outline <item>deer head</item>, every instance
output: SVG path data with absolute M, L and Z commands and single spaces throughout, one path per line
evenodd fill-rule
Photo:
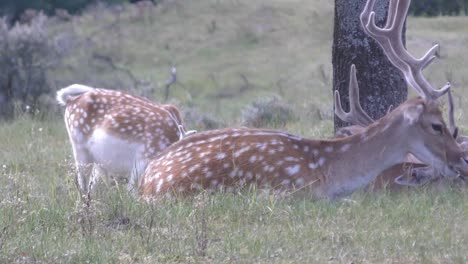
M 407 181 L 403 175 L 395 178 L 395 182 L 402 185 L 417 186 L 424 184 L 430 181 L 438 181 L 444 177 L 441 172 L 434 170 L 432 167 L 428 166 L 427 167 L 413 168 L 411 175 L 413 180 L 416 179 L 418 183 L 415 184 Z M 464 152 L 468 151 L 468 137 L 458 135 L 458 129 L 455 124 L 454 109 L 453 95 L 449 89 L 448 94 L 448 99 L 449 111 L 448 115 L 449 121 L 449 130 L 452 135 L 456 140 L 460 147 Z M 456 179 L 458 183 L 467 185 L 468 181 L 465 174 L 460 174 L 458 179 Z M 423 182 L 419 180 L 424 179 Z

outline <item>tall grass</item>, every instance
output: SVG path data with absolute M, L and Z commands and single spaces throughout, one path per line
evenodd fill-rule
M 450 188 L 438 191 L 428 187 L 401 193 L 356 193 L 346 199 L 334 201 L 314 201 L 305 194 L 278 196 L 258 190 L 253 190 L 237 193 L 200 194 L 194 197 L 162 198 L 150 204 L 140 201 L 117 186 L 99 186 L 91 207 L 83 207 L 73 182 L 73 172 L 66 134 L 61 121 L 37 121 L 25 116 L 13 122 L 0 125 L 1 162 L 0 181 L 0 263 L 34 263 L 38 262 L 57 263 L 98 263 L 213 262 L 268 263 L 272 262 L 301 263 L 466 263 L 468 259 L 466 249 L 468 245 L 467 212 L 468 196 L 466 189 Z

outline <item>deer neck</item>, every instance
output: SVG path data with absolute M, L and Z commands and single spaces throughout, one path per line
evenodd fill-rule
M 321 170 L 328 180 L 323 191 L 325 196 L 330 197 L 334 197 L 344 195 L 349 193 L 368 184 L 386 169 L 392 166 L 403 162 L 407 153 L 407 147 L 406 136 L 400 132 L 399 119 L 395 116 L 381 119 L 365 129 L 360 133 L 349 137 L 321 142 L 325 145 L 320 158 L 333 161 L 322 167 Z

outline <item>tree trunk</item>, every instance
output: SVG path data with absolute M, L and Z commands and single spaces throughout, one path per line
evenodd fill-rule
M 359 17 L 365 5 L 366 0 L 335 0 L 334 31 L 332 53 L 333 75 L 333 90 L 338 90 L 345 110 L 349 109 L 348 93 L 349 73 L 351 64 L 356 64 L 356 73 L 360 90 L 360 101 L 363 108 L 372 118 L 377 119 L 385 115 L 390 105 L 397 106 L 407 99 L 407 86 L 400 71 L 393 66 L 384 54 L 382 49 L 371 37 L 367 36 L 361 27 Z M 376 13 L 376 22 L 378 26 L 384 26 L 389 0 L 380 0 L 375 3 L 374 9 Z M 341 127 L 348 125 L 335 116 L 334 120 L 335 130 Z M 405 26 L 403 32 L 403 42 L 404 38 Z

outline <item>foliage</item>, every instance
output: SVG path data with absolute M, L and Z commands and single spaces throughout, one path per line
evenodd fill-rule
M 447 15 L 451 16 L 463 14 L 468 15 L 468 0 L 419 0 L 417 1 L 412 1 L 410 8 L 410 14 L 417 16 L 430 16 Z
M 58 65 L 59 61 L 60 53 L 51 39 L 47 31 L 45 23 L 47 18 L 43 15 L 39 14 L 32 20 L 30 24 L 17 24 L 10 29 L 4 19 L 0 20 L 0 67 L 2 70 L 0 73 L 0 117 L 12 117 L 16 106 L 26 109 L 26 108 L 35 109 L 40 100 L 44 100 L 44 95 L 50 93 L 50 86 L 48 78 L 48 71 Z
M 53 15 L 56 9 L 62 9 L 66 10 L 70 13 L 74 14 L 82 10 L 86 7 L 90 5 L 101 1 L 108 4 L 115 4 L 127 2 L 131 2 L 128 0 L 102 0 L 98 1 L 94 0 L 4 0 L 0 2 L 0 15 L 6 16 L 10 17 L 12 22 L 17 21 L 26 10 L 39 10 L 49 15 Z
M 250 127 L 284 127 L 288 122 L 296 119 L 296 116 L 292 107 L 283 102 L 278 96 L 271 96 L 258 99 L 244 109 L 242 111 L 242 125 Z
M 193 107 L 184 107 L 181 112 L 184 121 L 185 127 L 190 130 L 195 129 L 199 131 L 211 130 L 219 128 L 223 126 L 223 124 L 210 114 L 202 113 L 197 109 Z

